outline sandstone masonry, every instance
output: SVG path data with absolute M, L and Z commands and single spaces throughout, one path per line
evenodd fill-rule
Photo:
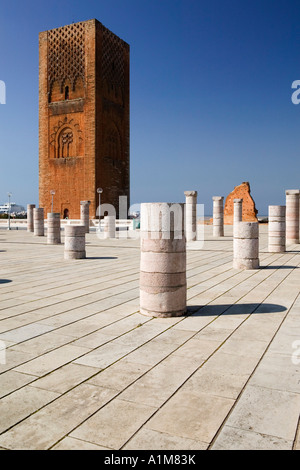
M 42 32 L 39 37 L 39 203 L 46 213 L 51 213 L 51 190 L 55 190 L 53 212 L 59 212 L 62 218 L 80 219 L 80 201 L 90 200 L 90 216 L 95 218 L 98 202 L 97 187 L 103 188 L 101 202 L 114 205 L 118 214 L 119 195 L 127 196 L 129 206 L 129 45 L 103 26 L 99 21 L 93 19 Z

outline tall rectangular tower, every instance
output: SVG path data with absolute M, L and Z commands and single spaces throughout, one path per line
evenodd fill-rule
M 96 215 L 98 200 L 97 188 L 102 187 L 101 203 L 113 204 L 118 216 L 119 196 L 127 196 L 129 205 L 130 188 L 129 179 L 129 45 L 94 19 L 39 33 L 39 205 L 45 209 L 45 214 L 51 211 L 51 190 L 55 191 L 53 211 L 61 213 L 61 217 L 80 218 L 80 200 L 91 200 L 90 213 L 92 217 Z

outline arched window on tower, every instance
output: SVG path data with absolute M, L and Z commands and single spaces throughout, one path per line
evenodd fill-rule
M 65 100 L 69 100 L 69 86 L 66 86 L 65 89 Z
M 75 156 L 75 149 L 74 144 L 73 133 L 71 129 L 69 128 L 64 128 L 60 133 L 58 140 L 58 152 L 57 157 L 60 158 L 67 158 Z

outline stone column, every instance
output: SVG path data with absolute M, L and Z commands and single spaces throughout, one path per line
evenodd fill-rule
M 220 237 L 224 236 L 224 222 L 223 207 L 223 203 L 224 197 L 215 196 L 214 198 L 213 196 L 213 236 L 216 237 Z
M 184 193 L 186 197 L 185 208 L 185 231 L 186 241 L 197 241 L 197 191 L 185 191 Z
M 33 210 L 35 207 L 35 205 L 33 204 L 28 204 L 27 207 L 27 232 L 34 232 L 34 225 L 33 214 Z
M 300 190 L 287 190 L 286 193 L 286 244 L 299 244 L 299 198 Z
M 86 228 L 84 225 L 65 225 L 65 242 L 64 255 L 64 259 L 82 259 L 86 258 L 85 244 L 85 240 Z
M 47 243 L 50 244 L 54 245 L 59 244 L 61 243 L 61 239 L 60 218 L 60 213 L 48 213 L 47 216 Z
M 156 317 L 170 317 L 183 315 L 186 311 L 186 240 L 184 230 L 184 204 L 158 203 L 149 204 L 145 203 L 141 205 L 141 242 L 140 285 L 140 312 L 146 315 Z M 171 206 L 176 212 L 170 214 Z
M 44 236 L 44 209 L 42 208 L 34 208 L 33 210 L 34 230 L 34 236 Z
M 237 222 L 241 222 L 242 220 L 242 207 L 243 199 L 234 199 L 234 207 L 233 220 L 233 224 L 235 224 Z
M 89 206 L 91 202 L 92 201 L 82 201 L 80 202 L 80 206 L 81 224 L 84 225 L 86 228 L 86 233 L 89 233 Z
M 237 222 L 234 226 L 233 253 L 233 269 L 257 269 L 259 266 L 259 229 L 258 222 Z
M 274 206 L 269 206 L 268 219 L 268 251 L 275 253 L 286 252 L 286 224 L 285 220 L 286 216 L 286 207 L 273 205 Z
M 104 238 L 115 238 L 116 228 L 116 220 L 115 216 L 105 216 L 104 219 Z

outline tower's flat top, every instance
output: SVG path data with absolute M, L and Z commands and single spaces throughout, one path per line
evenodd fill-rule
M 94 18 L 95 19 L 83 20 L 85 21 L 74 22 L 70 24 L 64 25 L 56 28 L 52 28 L 48 30 L 40 32 L 39 34 L 45 33 L 46 32 L 63 30 L 64 28 L 68 28 L 73 25 L 83 25 L 89 23 L 94 23 L 96 27 L 100 27 L 108 31 L 126 45 L 128 46 L 128 43 L 122 39 L 108 28 L 103 25 L 100 21 Z

